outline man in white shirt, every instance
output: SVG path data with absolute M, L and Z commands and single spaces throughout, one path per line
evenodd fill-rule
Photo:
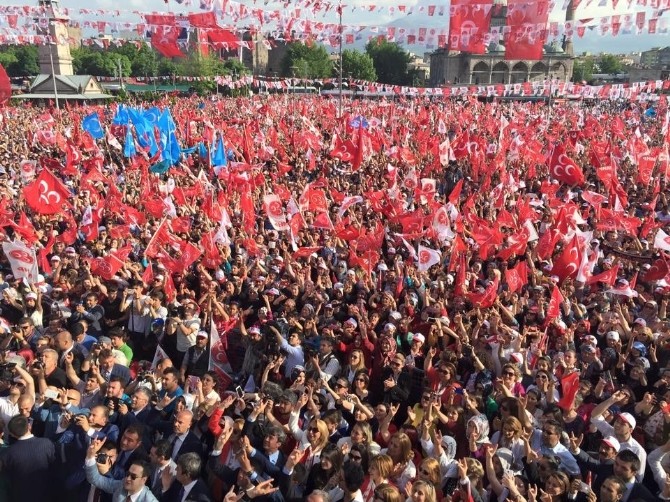
M 640 482 L 644 479 L 644 474 L 647 461 L 647 454 L 643 447 L 632 437 L 632 433 L 636 426 L 636 419 L 629 413 L 620 413 L 615 417 L 614 425 L 610 425 L 603 417 L 604 412 L 613 405 L 626 399 L 625 392 L 620 390 L 594 408 L 591 415 L 591 422 L 604 437 L 613 436 L 620 442 L 620 450 L 631 450 L 636 454 L 640 461 L 640 468 L 636 475 L 636 480 Z

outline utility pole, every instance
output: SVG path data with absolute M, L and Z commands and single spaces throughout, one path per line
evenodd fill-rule
M 342 62 L 343 42 L 343 36 L 342 13 L 342 5 L 341 0 L 338 6 L 339 22 L 339 82 L 338 105 L 339 111 L 338 115 L 341 119 L 342 115 L 342 104 L 343 82 L 342 78 L 343 74 Z

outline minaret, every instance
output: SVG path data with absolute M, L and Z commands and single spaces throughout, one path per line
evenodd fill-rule
M 58 0 L 38 0 L 39 6 L 45 9 L 46 15 L 48 19 L 48 26 L 38 28 L 38 32 L 42 35 L 51 37 L 51 43 L 47 43 L 39 46 L 38 51 L 40 70 L 41 74 L 70 75 L 74 74 L 69 45 L 68 24 L 68 18 L 59 11 Z
M 573 0 L 570 0 L 567 7 L 565 21 L 573 23 L 573 32 L 575 29 L 574 24 L 575 10 Z M 574 56 L 574 50 L 573 46 L 572 37 L 564 37 L 563 45 L 563 49 L 566 55 Z

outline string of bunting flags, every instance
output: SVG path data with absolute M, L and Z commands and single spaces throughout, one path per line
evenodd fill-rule
M 356 93 L 362 96 L 368 94 L 387 95 L 391 98 L 395 95 L 408 95 L 446 97 L 501 97 L 510 96 L 541 97 L 550 95 L 554 98 L 567 98 L 602 99 L 640 101 L 653 101 L 666 98 L 662 93 L 670 90 L 670 80 L 653 80 L 642 82 L 616 84 L 592 85 L 550 80 L 510 84 L 478 85 L 469 85 L 442 87 L 421 87 L 390 85 L 362 80 L 352 79 L 348 82 L 357 88 Z M 168 77 L 137 78 L 136 81 L 142 83 L 165 82 L 186 83 L 190 82 L 214 80 L 220 85 L 238 89 L 247 86 L 268 90 L 274 90 L 287 92 L 296 87 L 331 84 L 337 86 L 338 79 L 313 80 L 296 78 L 290 79 L 265 79 L 249 76 L 234 79 L 230 76 L 213 76 L 205 77 L 177 76 Z M 113 77 L 97 77 L 101 81 L 113 81 Z
M 206 36 L 199 43 L 217 48 L 234 49 L 242 45 L 253 51 L 253 44 L 239 41 L 237 34 L 248 31 L 268 29 L 270 23 L 275 25 L 263 43 L 270 49 L 273 41 L 296 40 L 321 42 L 332 47 L 338 46 L 341 36 L 343 44 L 350 45 L 365 38 L 369 41 L 377 37 L 390 41 L 433 48 L 444 47 L 482 54 L 485 46 L 512 38 L 518 47 L 521 41 L 543 41 L 549 38 L 584 36 L 587 30 L 601 35 L 638 34 L 645 32 L 652 34 L 666 34 L 670 27 L 667 18 L 661 17 L 670 0 L 656 0 L 649 5 L 657 9 L 649 15 L 643 11 L 577 19 L 573 21 L 548 21 L 548 14 L 555 4 L 545 1 L 530 3 L 525 0 L 508 2 L 508 25 L 489 27 L 490 19 L 496 8 L 491 0 L 453 0 L 450 6 L 416 6 L 420 13 L 424 11 L 429 16 L 449 14 L 449 27 L 438 28 L 429 26 L 403 27 L 329 23 L 299 17 L 312 12 L 304 8 L 277 10 L 250 9 L 239 2 L 226 2 L 222 15 L 231 16 L 236 24 L 244 22 L 244 29 L 229 25 L 218 26 L 216 11 L 185 13 L 149 13 L 138 11 L 126 11 L 141 16 L 144 22 L 138 23 L 90 19 L 91 15 L 118 18 L 122 11 L 97 9 L 62 10 L 64 15 L 76 12 L 86 15 L 88 19 L 67 21 L 74 27 L 95 29 L 100 34 L 133 31 L 143 37 L 150 33 L 153 39 L 168 39 L 172 48 L 163 55 L 171 57 L 180 55 L 186 41 L 177 40 L 173 33 L 177 28 L 205 32 Z M 2 6 L 0 10 L 0 44 L 64 44 L 70 42 L 64 38 L 55 41 L 45 33 L 49 21 L 43 7 L 30 7 Z M 101 40 L 86 38 L 83 45 L 104 45 L 124 43 L 120 40 Z M 612 6 L 627 5 L 629 9 L 633 2 L 622 3 L 614 1 Z M 19 23 L 20 16 L 29 17 L 29 22 Z M 647 0 L 638 0 L 637 5 L 647 6 Z M 541 50 L 542 44 L 534 44 L 534 51 Z M 398 5 L 400 11 L 411 12 L 414 7 L 402 9 Z

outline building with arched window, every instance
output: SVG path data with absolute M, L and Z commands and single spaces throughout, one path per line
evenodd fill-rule
M 548 79 L 566 81 L 571 80 L 573 68 L 573 49 L 571 40 L 567 39 L 561 43 L 553 42 L 544 46 L 542 61 L 505 60 L 505 47 L 502 43 L 494 42 L 490 43 L 485 54 L 472 54 L 464 52 L 452 51 L 447 48 L 438 49 L 430 55 L 430 85 L 435 86 L 454 84 L 490 85 L 495 84 L 516 84 Z M 495 0 L 499 8 L 493 11 L 498 13 L 492 17 L 491 26 L 504 26 L 506 22 L 506 0 Z M 575 14 L 570 1 L 566 14 L 566 21 L 572 20 Z

